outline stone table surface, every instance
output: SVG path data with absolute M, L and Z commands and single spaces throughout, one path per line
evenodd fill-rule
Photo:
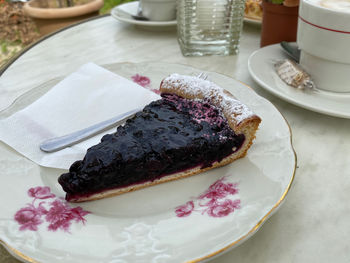
M 178 46 L 175 29 L 154 31 L 118 22 L 108 15 L 81 24 L 62 31 L 39 42 L 16 59 L 0 76 L 0 110 L 5 109 L 20 95 L 46 81 L 58 76 L 63 76 L 73 71 L 86 62 L 93 62 L 100 65 L 121 62 L 135 62 L 156 61 L 186 64 L 202 70 L 213 71 L 228 75 L 249 85 L 260 95 L 271 101 L 280 111 L 289 123 L 293 134 L 293 143 L 298 159 L 298 165 L 292 187 L 283 205 L 262 227 L 255 235 L 236 248 L 212 260 L 213 263 L 243 262 L 264 262 L 268 263 L 309 262 L 350 262 L 350 204 L 349 200 L 350 180 L 350 120 L 319 114 L 290 104 L 270 94 L 257 85 L 249 75 L 247 64 L 248 58 L 253 51 L 259 48 L 260 26 L 245 23 L 242 37 L 239 55 L 219 57 L 183 57 Z M 18 262 L 1 247 L 0 263 Z

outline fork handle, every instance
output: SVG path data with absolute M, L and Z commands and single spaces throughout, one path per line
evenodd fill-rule
M 66 135 L 49 139 L 45 141 L 40 144 L 40 148 L 42 151 L 51 153 L 65 148 L 74 145 L 95 135 L 122 123 L 126 119 L 134 115 L 134 114 L 139 111 L 143 108 L 139 108 L 126 112 L 112 118 L 93 125 L 89 127 L 83 129 Z

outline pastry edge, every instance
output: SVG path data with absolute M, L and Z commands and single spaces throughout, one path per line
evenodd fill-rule
M 185 76 L 177 74 L 173 74 L 161 81 L 160 88 L 160 93 L 166 93 L 175 94 L 187 99 L 208 99 L 210 103 L 221 110 L 228 121 L 230 127 L 237 135 L 244 132 L 246 124 L 252 128 L 259 126 L 261 119 L 244 104 L 228 91 L 209 81 L 198 77 L 190 76 Z M 191 84 L 188 79 L 193 80 Z

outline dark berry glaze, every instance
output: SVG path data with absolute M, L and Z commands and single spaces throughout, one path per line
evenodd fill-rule
M 73 163 L 68 173 L 63 174 L 57 179 L 67 193 L 66 200 L 73 200 L 80 196 L 85 196 L 105 190 L 122 187 L 154 180 L 167 175 L 199 166 L 203 168 L 210 167 L 214 162 L 219 161 L 236 151 L 241 147 L 244 141 L 244 135 L 236 135 L 228 125 L 227 121 L 218 109 L 205 101 L 185 99 L 175 95 L 163 94 L 161 99 L 151 103 L 126 122 L 124 126 L 119 126 L 114 134 L 108 134 L 103 136 L 100 143 L 88 149 L 84 159 Z

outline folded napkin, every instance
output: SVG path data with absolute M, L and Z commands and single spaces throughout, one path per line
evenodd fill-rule
M 160 98 L 159 95 L 105 69 L 92 63 L 89 63 L 84 65 L 77 71 L 68 76 L 52 88 L 43 96 L 30 105 L 7 118 L 0 121 L 0 140 L 12 147 L 17 151 L 36 163 L 43 166 L 48 167 L 68 169 L 71 164 L 75 161 L 83 158 L 87 149 L 93 145 L 98 143 L 104 134 L 114 132 L 115 128 L 75 145 L 54 153 L 48 153 L 42 152 L 39 148 L 40 143 L 47 139 L 67 134 L 87 127 L 120 114 L 145 105 Z

